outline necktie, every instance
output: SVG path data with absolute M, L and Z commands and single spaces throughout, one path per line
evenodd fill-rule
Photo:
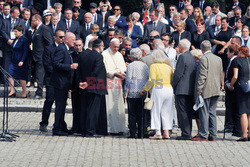
M 55 34 L 56 27 L 57 26 L 53 25 L 53 31 Z
M 156 27 L 156 23 L 154 22 L 153 22 L 153 27 L 154 31 Z
M 105 14 L 107 13 L 103 13 L 103 27 L 105 27 Z
M 203 12 L 203 3 L 202 1 L 200 7 Z
M 70 24 L 68 19 L 68 32 L 70 28 Z

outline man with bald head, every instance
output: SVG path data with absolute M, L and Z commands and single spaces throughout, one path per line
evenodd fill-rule
M 50 83 L 54 88 L 55 101 L 56 105 L 55 112 L 55 120 L 52 131 L 54 136 L 66 136 L 70 134 L 69 130 L 67 129 L 67 125 L 65 121 L 64 120 L 66 105 L 68 95 L 68 91 L 73 87 L 71 87 L 73 72 L 74 69 L 77 69 L 78 65 L 77 63 L 73 63 L 72 57 L 71 56 L 69 52 L 69 49 L 74 46 L 75 41 L 76 37 L 73 33 L 69 32 L 66 33 L 66 34 L 64 43 L 61 43 L 56 49 L 54 58 L 52 63 L 54 68 L 53 73 L 52 71 Z
M 124 59 L 122 55 L 119 51 L 120 43 L 119 39 L 115 38 L 113 38 L 110 43 L 110 47 L 104 51 L 102 53 L 105 66 L 107 74 L 107 79 L 108 95 L 106 95 L 106 108 L 107 112 L 108 128 L 108 132 L 111 133 L 120 134 L 125 132 L 125 112 L 123 94 L 122 82 L 126 77 L 125 70 L 126 72 L 126 65 Z

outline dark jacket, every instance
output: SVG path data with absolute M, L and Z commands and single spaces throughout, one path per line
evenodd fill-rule
M 176 66 L 176 69 L 174 73 L 172 85 L 175 93 L 175 95 L 194 95 L 195 84 L 196 70 L 196 62 L 194 56 L 188 51 L 187 51 L 183 53 L 179 56 Z
M 173 39 L 175 43 L 174 46 L 175 47 L 177 47 L 179 43 L 179 33 L 178 31 L 174 31 L 172 34 Z M 188 39 L 191 43 L 191 33 L 189 31 L 185 31 L 181 34 L 181 38 L 180 39 Z
M 133 41 L 132 42 L 132 48 L 136 48 L 138 46 L 137 43 L 137 39 L 138 37 L 142 37 L 142 35 L 141 28 L 139 26 L 135 25 L 134 26 L 132 33 L 130 37 L 131 37 Z M 126 37 L 128 34 L 128 27 L 127 24 L 124 28 L 124 29 L 126 33 Z
M 151 20 L 150 22 L 146 23 L 144 29 L 144 41 L 148 40 L 150 36 L 150 34 L 153 30 L 154 32 L 153 23 Z M 168 27 L 170 26 L 163 23 L 160 21 L 159 20 L 156 26 L 155 30 L 159 32 L 160 35 L 164 33 L 169 32 L 168 30 L 167 32 L 167 25 Z
M 73 71 L 71 68 L 71 64 L 73 63 L 71 55 L 69 53 L 69 49 L 68 51 L 65 43 L 62 43 L 57 47 L 54 56 L 55 54 L 53 61 L 53 71 L 51 75 L 50 84 L 51 85 L 55 88 L 63 90 L 70 90 L 72 85 L 72 81 Z
M 71 32 L 75 34 L 77 39 L 78 38 L 80 37 L 80 33 L 81 29 L 80 31 L 80 26 L 79 22 L 72 19 L 71 22 L 70 28 L 69 32 Z M 68 30 L 66 23 L 66 19 L 62 20 L 57 24 L 60 24 L 66 33 Z
M 190 32 L 192 34 L 196 31 L 197 31 L 196 25 L 195 24 L 193 20 L 189 18 L 188 18 L 185 20 L 186 26 L 185 30 Z
M 80 90 L 83 92 L 93 93 L 101 95 L 107 94 L 106 85 L 106 71 L 105 66 L 103 61 L 103 57 L 100 53 L 93 49 L 92 51 L 87 49 L 87 50 L 83 52 L 83 53 L 79 58 L 79 64 L 78 68 L 79 82 L 86 82 L 90 85 L 84 90 Z
M 123 29 L 127 24 L 126 19 L 126 17 L 122 16 L 120 16 L 118 20 L 117 20 L 115 25 L 118 27 Z

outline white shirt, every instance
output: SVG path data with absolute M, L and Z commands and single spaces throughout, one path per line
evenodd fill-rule
M 169 46 L 165 49 L 165 52 L 170 59 L 173 65 L 173 71 L 175 68 L 177 60 L 176 55 L 176 50 L 172 48 Z
M 42 24 L 41 22 L 36 28 L 37 31 Z
M 7 19 L 11 16 L 8 14 L 7 16 L 3 14 L 3 19 Z
M 121 15 L 120 15 L 116 17 L 116 21 L 118 21 Z
M 93 13 L 95 14 L 92 14 L 92 19 L 91 23 L 94 24 L 95 22 L 96 19 L 97 21 L 97 13 Z
M 168 19 L 167 21 L 166 19 L 162 17 L 160 20 L 162 23 L 169 25 Z
M 70 28 L 71 27 L 72 19 L 68 20 L 66 18 L 66 25 L 68 30 L 68 23 Z

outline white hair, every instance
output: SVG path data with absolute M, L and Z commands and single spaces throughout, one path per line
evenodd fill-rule
M 134 18 L 139 19 L 140 18 L 140 14 L 137 12 L 133 12 L 132 15 Z
M 204 40 L 200 45 L 201 50 L 204 52 L 208 51 L 212 49 L 211 42 L 208 40 Z
M 108 19 L 108 20 L 112 19 L 115 20 L 116 18 L 116 17 L 112 15 L 113 16 L 109 16 Z
M 91 15 L 92 18 L 92 13 L 88 12 L 87 13 L 86 12 L 84 16 L 88 15 L 87 14 Z
M 179 44 L 183 49 L 188 50 L 190 49 L 191 44 L 189 40 L 187 39 L 183 39 L 179 41 Z
M 55 3 L 54 6 L 54 8 L 58 7 L 62 8 L 64 6 L 60 3 Z
M 145 52 L 149 52 L 150 50 L 150 46 L 146 44 L 142 44 L 142 46 L 141 44 L 139 48 L 143 51 L 144 49 Z
M 133 48 L 130 52 L 130 57 L 134 60 L 140 60 L 142 56 L 142 51 L 138 48 Z
M 200 59 L 202 55 L 202 51 L 199 49 L 193 49 L 195 50 L 191 50 L 190 53 L 196 58 Z
M 154 50 L 158 49 L 164 51 L 165 51 L 165 47 L 163 42 L 156 42 L 154 45 Z
M 113 42 L 119 42 L 120 43 L 119 39 L 115 38 L 113 38 L 110 42 L 111 45 Z

